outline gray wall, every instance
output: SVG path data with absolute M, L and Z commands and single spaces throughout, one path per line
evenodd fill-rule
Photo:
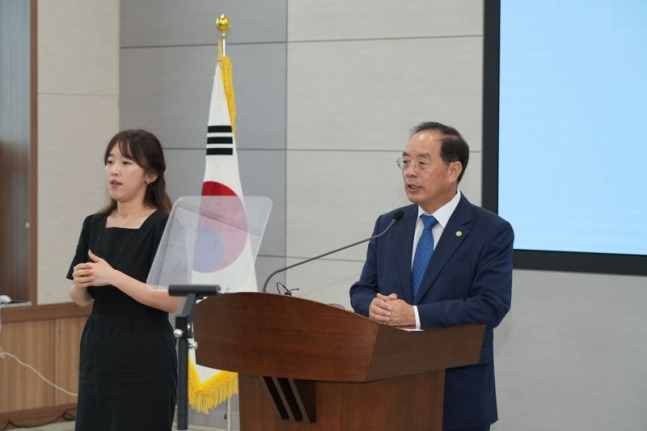
M 383 0 L 345 0 L 273 2 L 138 0 L 121 2 L 120 81 L 120 128 L 145 127 L 160 135 L 169 158 L 169 181 L 172 197 L 199 193 L 204 167 L 204 135 L 218 35 L 213 21 L 221 13 L 227 13 L 233 21 L 227 52 L 233 60 L 238 112 L 238 140 L 243 188 L 248 195 L 269 195 L 275 203 L 272 216 L 262 247 L 257 274 L 260 280 L 273 269 L 368 236 L 378 214 L 406 202 L 394 162 L 405 142 L 408 129 L 421 120 L 436 119 L 461 129 L 471 146 L 471 162 L 461 189 L 474 203 L 481 203 L 482 0 L 414 0 L 397 4 Z M 513 309 L 496 333 L 498 392 L 501 418 L 495 431 L 604 430 L 647 430 L 647 378 L 647 319 L 641 306 L 647 303 L 646 278 L 525 271 L 514 271 Z M 291 271 L 284 279 L 299 297 L 348 305 L 347 290 L 361 269 L 365 248 L 361 246 Z M 73 236 L 77 237 L 80 220 L 74 222 Z M 45 101 L 56 101 L 58 92 Z

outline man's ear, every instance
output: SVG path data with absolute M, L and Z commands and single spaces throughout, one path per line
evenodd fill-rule
M 461 162 L 457 161 L 449 162 L 449 166 L 450 176 L 453 181 L 458 181 L 458 179 L 463 170 L 463 167 Z

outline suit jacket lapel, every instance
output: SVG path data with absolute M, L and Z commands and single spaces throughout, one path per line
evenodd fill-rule
M 432 288 L 435 281 L 447 262 L 469 234 L 469 226 L 471 222 L 470 202 L 462 195 L 460 201 L 456 209 L 450 218 L 437 245 L 434 250 L 430 263 L 423 277 L 418 294 L 413 303 L 417 303 Z
M 396 261 L 397 259 L 397 270 L 400 280 L 399 286 L 402 286 L 402 294 L 399 298 L 410 304 L 413 302 L 413 296 L 411 282 L 411 274 L 412 256 L 413 240 L 418 213 L 417 205 L 411 205 L 406 208 L 405 215 L 397 227 L 399 230 L 396 234 L 398 243 L 394 250 L 397 250 Z

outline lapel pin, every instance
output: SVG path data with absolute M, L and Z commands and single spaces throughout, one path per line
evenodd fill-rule
M 456 231 L 455 235 L 458 237 L 461 237 L 463 235 L 462 231 Z

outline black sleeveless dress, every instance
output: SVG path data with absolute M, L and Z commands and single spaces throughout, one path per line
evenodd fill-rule
M 77 431 L 171 431 L 177 394 L 177 361 L 175 343 L 167 313 L 144 305 L 134 300 L 113 286 L 102 286 L 87 289 L 94 299 L 93 308 L 83 331 L 80 350 L 80 373 L 76 425 Z M 157 210 L 147 218 L 139 229 L 106 228 L 107 215 L 94 214 L 85 219 L 74 259 L 67 274 L 67 279 L 72 279 L 73 268 L 77 263 L 89 261 L 88 250 L 107 261 L 112 267 L 145 283 L 168 218 L 164 212 Z

